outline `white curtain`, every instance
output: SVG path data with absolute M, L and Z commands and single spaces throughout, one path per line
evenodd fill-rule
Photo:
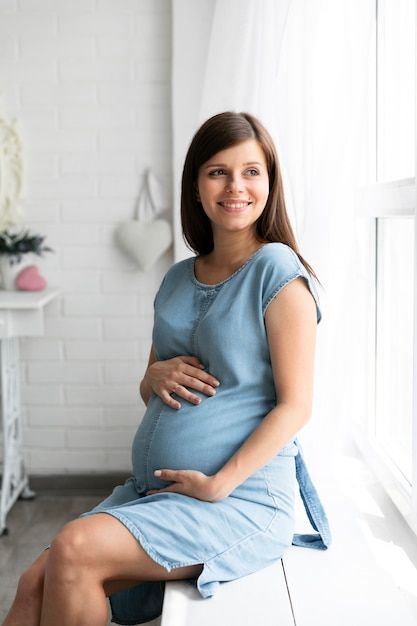
M 291 0 L 172 0 L 173 35 L 172 96 L 174 176 L 174 256 L 176 261 L 189 256 L 190 252 L 183 242 L 179 219 L 179 201 L 181 170 L 186 151 L 194 133 L 203 121 L 216 113 L 227 110 L 246 111 L 254 113 L 263 120 L 274 137 L 278 127 L 276 91 L 273 86 L 278 84 L 278 72 L 281 46 Z
M 182 241 L 179 213 L 179 194 L 181 170 L 186 150 L 197 127 L 209 116 L 224 110 L 248 111 L 259 117 L 270 131 L 276 143 L 283 175 L 287 207 L 301 252 L 315 270 L 324 288 L 319 290 L 324 317 L 318 328 L 314 408 L 312 419 L 300 434 L 317 473 L 332 474 L 352 423 L 366 410 L 367 390 L 363 375 L 366 369 L 367 304 L 362 288 L 368 277 L 362 273 L 360 241 L 366 241 L 366 226 L 355 219 L 354 193 L 357 187 L 372 182 L 369 164 L 371 130 L 369 126 L 371 52 L 374 44 L 374 0 L 176 0 L 172 3 L 173 19 L 173 76 L 172 91 L 174 146 L 174 203 L 175 261 L 191 254 Z

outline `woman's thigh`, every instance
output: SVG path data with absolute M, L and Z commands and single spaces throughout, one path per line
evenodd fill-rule
M 24 587 L 23 592 L 26 592 L 29 588 L 32 590 L 39 590 L 40 595 L 42 595 L 46 567 L 49 553 L 49 548 L 41 553 L 25 572 L 25 581 L 30 584 Z M 108 580 L 103 582 L 103 588 L 106 596 L 108 597 L 115 593 L 128 589 L 135 586 L 140 582 L 136 579 L 120 579 L 118 580 Z M 190 566 L 192 567 L 179 568 L 169 573 L 165 571 L 166 580 L 178 578 L 178 579 L 193 578 L 197 578 L 203 568 L 199 566 Z
M 80 518 L 66 524 L 53 541 L 51 547 L 59 559 L 62 555 L 78 567 L 83 567 L 94 575 L 96 580 L 102 582 L 108 595 L 144 581 L 171 580 L 178 579 L 197 578 L 203 569 L 203 564 L 198 564 L 174 569 L 169 572 L 150 557 L 131 533 L 117 518 L 105 513 L 98 513 L 91 516 Z

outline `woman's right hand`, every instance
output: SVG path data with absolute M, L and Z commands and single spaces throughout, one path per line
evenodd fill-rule
M 204 367 L 196 357 L 184 355 L 161 361 L 156 361 L 149 365 L 144 377 L 154 393 L 158 395 L 168 406 L 177 409 L 181 409 L 181 404 L 169 395 L 175 392 L 176 395 L 183 398 L 193 404 L 197 405 L 201 402 L 201 398 L 191 392 L 188 388 L 195 389 L 209 396 L 215 395 L 216 389 L 220 383 L 215 377 L 205 371 Z

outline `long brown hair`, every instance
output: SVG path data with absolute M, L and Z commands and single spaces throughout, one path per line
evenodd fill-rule
M 229 111 L 213 115 L 196 132 L 187 151 L 183 170 L 181 188 L 181 219 L 184 240 L 190 249 L 203 256 L 211 252 L 214 246 L 211 224 L 196 196 L 196 185 L 200 167 L 218 152 L 250 139 L 256 139 L 263 151 L 266 159 L 269 181 L 269 193 L 266 205 L 256 224 L 256 235 L 260 242 L 281 242 L 291 247 L 307 270 L 319 282 L 314 271 L 301 255 L 286 210 L 282 180 L 278 157 L 272 138 L 261 122 L 251 114 L 243 112 L 239 113 Z

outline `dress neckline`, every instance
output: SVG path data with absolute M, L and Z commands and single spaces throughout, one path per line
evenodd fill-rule
M 201 282 L 196 278 L 195 269 L 195 262 L 197 257 L 191 257 L 189 266 L 191 271 L 191 276 L 192 280 L 195 284 L 201 288 L 210 289 L 215 289 L 221 286 L 232 279 L 234 277 L 246 267 L 260 252 L 268 243 L 266 243 L 259 248 L 238 268 L 230 275 L 223 280 L 217 283 L 211 284 Z

